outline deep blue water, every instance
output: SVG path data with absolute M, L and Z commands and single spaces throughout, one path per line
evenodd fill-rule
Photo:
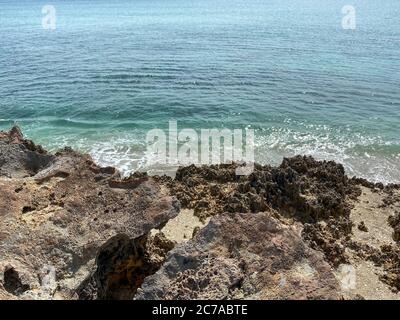
M 0 0 L 0 129 L 7 129 L 16 121 L 28 136 L 52 150 L 68 145 L 92 154 L 95 160 L 129 170 L 146 167 L 144 134 L 152 128 L 167 128 L 168 120 L 177 119 L 179 128 L 254 128 L 256 133 L 256 161 L 264 163 L 278 164 L 284 155 L 310 154 L 322 159 L 332 159 L 342 162 L 349 174 L 386 182 L 400 182 L 400 0 L 377 1 L 373 0 L 271 0 L 267 1 L 237 0 L 192 0 L 44 1 L 22 1 Z M 343 30 L 341 23 L 343 6 L 348 4 L 356 8 L 356 30 Z M 42 6 L 52 4 L 56 9 L 56 30 L 42 29 Z

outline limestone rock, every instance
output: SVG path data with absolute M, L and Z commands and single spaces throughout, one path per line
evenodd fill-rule
M 226 213 L 213 217 L 208 225 L 203 229 L 191 240 L 174 248 L 164 264 L 158 272 L 146 278 L 135 299 L 298 299 L 340 299 L 338 284 L 330 266 L 323 260 L 323 255 L 308 247 L 301 237 L 299 227 L 287 225 L 272 216 L 269 212 L 246 214 L 232 214 Z
M 124 183 L 116 169 L 96 166 L 88 155 L 83 155 L 66 148 L 53 156 L 24 138 L 17 127 L 9 132 L 0 134 L 0 296 L 7 298 L 78 298 L 76 291 L 85 279 L 98 269 L 97 262 L 102 249 L 109 242 L 119 238 L 124 239 L 126 246 L 131 248 L 154 228 L 160 228 L 170 219 L 176 216 L 180 209 L 178 201 L 161 189 L 157 183 L 150 178 L 141 179 L 134 183 L 135 177 L 129 178 L 129 183 Z M 129 260 L 125 259 L 120 265 L 122 269 Z

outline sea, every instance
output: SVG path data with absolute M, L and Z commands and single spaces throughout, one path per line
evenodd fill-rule
M 125 173 L 146 169 L 148 164 L 146 136 L 151 129 L 168 130 L 169 121 L 176 121 L 179 129 L 254 129 L 255 160 L 262 164 L 278 165 L 284 157 L 300 154 L 343 163 L 347 174 L 385 183 L 400 183 L 400 0 L 350 0 L 103 0 L 0 0 L 0 130 L 7 130 L 15 124 L 19 125 L 26 136 L 53 152 L 67 145 L 89 154 L 102 165 L 116 166 Z

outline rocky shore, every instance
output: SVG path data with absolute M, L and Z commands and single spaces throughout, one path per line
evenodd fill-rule
M 90 157 L 66 148 L 53 155 L 24 137 L 17 126 L 7 132 L 0 132 L 0 299 L 400 299 L 400 185 L 374 184 L 362 179 L 347 177 L 342 165 L 329 161 L 320 161 L 302 156 L 286 159 L 277 167 L 257 165 L 250 176 L 235 176 L 235 165 L 181 167 L 174 178 L 136 173 L 125 179 L 115 168 L 97 166 Z

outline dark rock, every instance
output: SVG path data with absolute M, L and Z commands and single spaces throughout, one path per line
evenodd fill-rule
M 359 226 L 357 226 L 359 230 L 364 232 L 368 232 L 368 229 L 364 222 L 365 221 L 361 221 L 358 225 Z

